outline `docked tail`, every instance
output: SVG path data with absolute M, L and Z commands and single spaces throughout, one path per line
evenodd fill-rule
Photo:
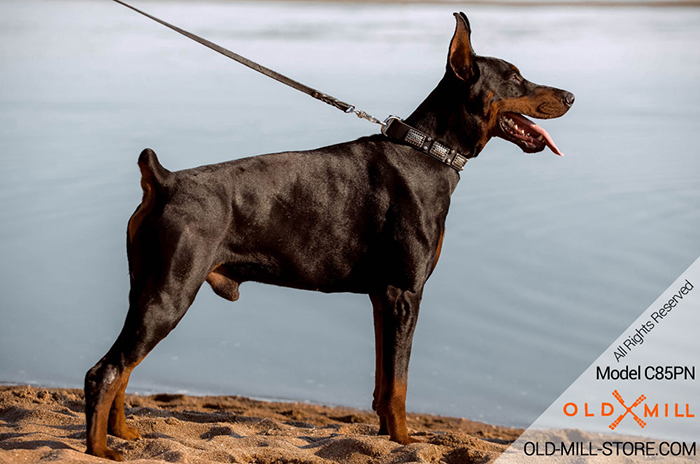
M 161 165 L 154 151 L 150 148 L 146 148 L 141 153 L 138 160 L 138 164 L 142 174 L 142 186 L 145 181 L 152 185 L 162 186 L 172 174 L 172 173 Z
M 161 189 L 167 182 L 172 175 L 172 172 L 163 167 L 158 160 L 155 152 L 151 148 L 146 148 L 141 153 L 138 160 L 138 164 L 141 172 L 141 185 L 143 192 L 143 197 L 140 205 L 129 220 L 127 232 L 128 236 L 128 242 L 131 243 L 139 227 L 147 215 L 153 210 L 156 200 L 157 191 Z

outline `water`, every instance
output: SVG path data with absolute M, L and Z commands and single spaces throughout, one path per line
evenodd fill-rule
M 463 6 L 472 22 L 475 51 L 513 61 L 530 80 L 572 90 L 578 102 L 564 119 L 543 122 L 567 156 L 561 159 L 548 152 L 528 157 L 506 141 L 495 140 L 466 168 L 454 197 L 440 264 L 427 285 L 413 350 L 408 401 L 409 410 L 462 416 L 506 425 L 527 426 L 700 254 L 697 232 L 700 227 L 700 160 L 695 138 L 700 118 L 700 10 L 667 8 L 515 8 Z M 372 133 L 376 128 L 258 75 L 110 1 L 0 2 L 0 381 L 78 387 L 87 369 L 105 353 L 121 328 L 127 305 L 126 222 L 141 196 L 136 158 L 143 147 L 153 147 L 166 167 L 178 169 L 271 151 L 312 148 Z M 224 301 L 204 287 L 184 321 L 133 373 L 129 390 L 249 395 L 258 397 L 292 399 L 369 408 L 373 383 L 373 340 L 370 304 L 366 296 L 318 294 L 246 283 L 236 304 Z M 141 1 L 140 7 L 379 116 L 409 114 L 441 78 L 454 22 L 450 5 L 400 5 Z

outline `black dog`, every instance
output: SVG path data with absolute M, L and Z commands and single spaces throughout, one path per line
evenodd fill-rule
M 125 423 L 124 392 L 133 369 L 180 322 L 205 280 L 223 298 L 236 301 L 240 282 L 251 281 L 325 292 L 349 292 L 369 294 L 373 307 L 376 344 L 376 375 L 373 406 L 381 420 L 379 432 L 404 445 L 414 440 L 407 435 L 405 402 L 410 351 L 424 285 L 438 262 L 451 195 L 460 179 L 458 172 L 468 159 L 477 155 L 493 135 L 505 138 L 527 152 L 541 152 L 546 146 L 560 154 L 547 132 L 524 117 L 553 118 L 564 115 L 575 99 L 570 92 L 533 84 L 522 77 L 516 67 L 499 59 L 474 55 L 470 41 L 470 27 L 465 14 L 456 14 L 457 26 L 450 45 L 447 70 L 439 85 L 405 122 L 393 118 L 380 134 L 315 150 L 264 155 L 172 173 L 160 165 L 153 150 L 145 149 L 138 160 L 142 175 L 143 200 L 129 221 L 127 250 L 130 270 L 130 306 L 123 329 L 109 352 L 86 374 L 87 453 L 118 460 L 121 454 L 107 448 L 107 432 L 128 440 L 139 439 L 139 432 Z

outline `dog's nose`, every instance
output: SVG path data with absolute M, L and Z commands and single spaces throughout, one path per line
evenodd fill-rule
M 565 91 L 563 97 L 564 102 L 568 107 L 572 106 L 575 100 L 575 98 L 574 94 Z

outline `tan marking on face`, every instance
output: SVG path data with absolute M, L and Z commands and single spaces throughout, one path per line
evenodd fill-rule
M 519 113 L 527 116 L 544 119 L 560 117 L 567 112 L 568 108 L 555 94 L 554 89 L 542 88 L 537 90 L 534 96 L 525 96 L 517 98 L 500 100 L 496 104 L 496 109 L 498 113 L 509 112 Z
M 493 136 L 497 128 L 499 115 L 508 112 L 518 113 L 523 115 L 542 119 L 555 118 L 563 115 L 568 109 L 549 88 L 544 88 L 537 91 L 534 97 L 527 96 L 516 98 L 499 100 L 490 102 L 486 114 L 486 131 L 483 132 L 479 142 L 485 144 L 491 136 Z
M 485 114 L 486 118 L 485 125 L 485 130 L 481 132 L 481 136 L 478 142 L 477 147 L 483 148 L 491 137 L 493 136 L 497 124 L 497 120 L 499 113 L 499 101 L 490 101 L 487 106 L 487 109 Z

